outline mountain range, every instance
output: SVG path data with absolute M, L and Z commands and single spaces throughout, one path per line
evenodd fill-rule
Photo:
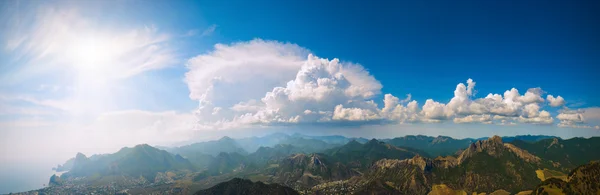
M 540 194 L 559 189 L 565 193 L 575 192 L 584 194 L 598 192 L 598 186 L 593 184 L 600 175 L 598 168 L 600 141 L 599 137 L 563 139 L 549 136 L 526 136 L 455 139 L 443 136 L 434 137 L 418 135 L 386 139 L 347 138 L 342 136 L 309 136 L 297 134 L 291 135 L 278 133 L 266 136 L 237 139 L 226 137 L 217 140 L 170 148 L 164 147 L 157 148 L 144 144 L 129 148 L 124 148 L 113 154 L 95 155 L 88 157 L 80 153 L 57 168 L 68 172 L 50 179 L 49 186 L 38 192 L 71 193 L 74 186 L 89 190 L 113 189 L 115 193 L 119 192 L 136 194 L 145 192 L 190 194 L 195 192 L 207 194 L 267 193 L 286 194 L 407 194 L 486 193 Z M 128 184 L 115 186 L 115 182 Z

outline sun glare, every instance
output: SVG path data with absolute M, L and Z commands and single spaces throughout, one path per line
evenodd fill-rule
M 73 44 L 73 49 L 71 53 L 74 65 L 77 69 L 85 71 L 89 71 L 91 70 L 96 71 L 101 70 L 105 68 L 109 65 L 108 63 L 115 58 L 111 45 L 109 41 L 101 37 L 87 37 L 85 38 L 77 39 Z

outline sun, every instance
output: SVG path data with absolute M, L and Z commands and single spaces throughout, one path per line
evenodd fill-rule
M 114 54 L 115 48 L 111 47 L 110 41 L 99 36 L 87 36 L 89 37 L 75 39 L 72 45 L 72 52 L 68 55 L 71 55 L 72 62 L 76 69 L 87 71 L 98 71 L 103 69 L 110 65 L 110 62 L 113 61 L 116 56 Z

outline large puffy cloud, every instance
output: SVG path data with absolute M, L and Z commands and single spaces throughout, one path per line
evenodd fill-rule
M 437 120 L 446 119 L 447 116 L 446 113 L 447 108 L 445 104 L 437 102 L 431 99 L 428 99 L 423 106 L 421 113 L 422 114 L 424 118 L 429 119 Z
M 333 120 L 369 120 L 379 118 L 379 111 L 376 104 L 372 101 L 365 101 L 380 93 L 381 84 L 365 70 L 360 65 L 352 64 L 343 64 L 337 59 L 329 60 L 310 55 L 298 72 L 294 80 L 289 81 L 285 87 L 276 87 L 265 95 L 261 100 L 263 107 L 257 113 L 250 115 L 245 115 L 246 120 L 254 121 L 258 123 L 285 122 L 313 122 L 317 119 L 322 121 L 330 118 Z
M 360 65 L 334 59 L 330 60 L 309 54 L 308 50 L 292 44 L 259 40 L 254 41 L 215 46 L 215 51 L 194 58 L 188 62 L 189 71 L 186 76 L 191 98 L 200 102 L 196 115 L 202 126 L 209 128 L 228 128 L 246 125 L 265 125 L 338 122 L 343 121 L 396 123 L 433 122 L 453 121 L 455 123 L 512 124 L 521 123 L 542 124 L 546 125 L 555 123 L 555 119 L 550 112 L 543 108 L 547 105 L 553 107 L 564 106 L 564 99 L 560 96 L 541 97 L 546 93 L 540 88 L 530 88 L 522 94 L 515 87 L 500 94 L 489 94 L 477 99 L 476 82 L 471 79 L 456 85 L 453 98 L 447 103 L 427 99 L 422 106 L 408 94 L 406 99 L 401 99 L 391 94 L 384 94 L 381 107 L 373 97 L 381 93 L 382 85 Z M 562 112 L 555 118 L 560 120 L 559 126 L 564 127 L 575 124 L 584 124 L 584 119 L 578 120 L 573 113 Z M 236 101 L 219 101 L 228 98 Z M 250 95 L 245 93 L 250 90 Z
M 272 41 L 254 40 L 247 42 L 236 43 L 229 45 L 216 44 L 215 51 L 190 59 L 187 64 L 186 81 L 190 90 L 190 98 L 199 101 L 199 109 L 194 112 L 201 125 L 208 128 L 229 128 L 252 124 L 275 124 L 286 123 L 319 122 L 338 120 L 369 120 L 380 118 L 380 111 L 377 105 L 370 99 L 381 92 L 382 85 L 361 66 L 336 59 L 330 60 L 309 55 L 307 50 L 296 45 Z

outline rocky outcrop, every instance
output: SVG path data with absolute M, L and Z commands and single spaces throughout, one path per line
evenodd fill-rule
M 484 152 L 492 156 L 497 157 L 501 155 L 504 148 L 501 137 L 500 137 L 496 135 L 486 140 L 480 140 L 471 144 L 468 148 L 459 155 L 458 160 L 458 164 L 460 164 L 477 153 Z
M 433 164 L 435 167 L 446 168 L 454 167 L 458 165 L 458 159 L 452 156 L 448 156 L 446 157 L 437 157 L 437 158 L 433 160 Z
M 384 159 L 377 161 L 374 165 L 374 167 L 377 167 L 383 169 L 392 168 L 410 165 L 413 165 L 418 167 L 423 171 L 432 166 L 432 161 L 429 159 L 424 158 L 418 155 L 410 159 L 399 160 L 397 159 Z
M 557 147 L 561 147 L 562 149 L 563 145 L 561 144 L 560 144 L 558 139 L 557 138 L 553 138 L 553 140 L 547 148 L 551 148 L 553 146 Z
M 58 186 L 62 185 L 63 182 L 61 178 L 55 174 L 51 176 L 49 182 L 48 186 Z
M 534 155 L 533 155 L 527 151 L 519 148 L 509 143 L 505 143 L 504 146 L 519 157 L 527 162 L 534 163 L 540 163 L 541 159 L 538 157 Z

